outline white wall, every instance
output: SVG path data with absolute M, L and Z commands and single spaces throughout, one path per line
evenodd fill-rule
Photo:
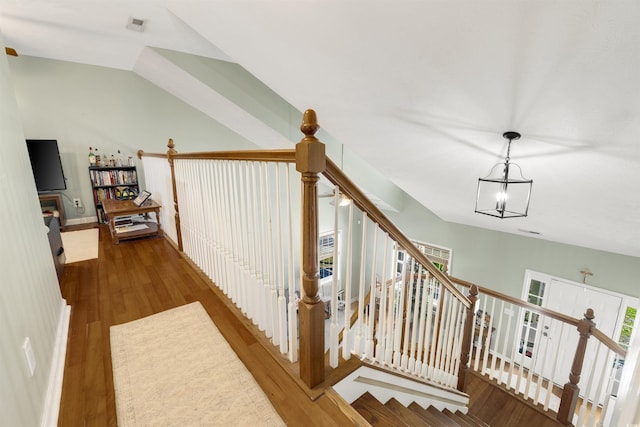
M 36 426 L 41 423 L 55 346 L 56 328 L 62 312 L 63 302 L 60 291 L 34 182 L 25 145 L 20 113 L 17 106 L 6 56 L 0 57 L 0 114 L 2 121 L 0 128 L 0 139 L 2 147 L 0 151 L 0 197 L 2 204 L 0 215 L 0 268 L 2 275 L 0 282 L 0 414 L 2 426 Z M 33 378 L 29 374 L 22 348 L 26 336 L 30 338 L 36 361 L 36 367 Z

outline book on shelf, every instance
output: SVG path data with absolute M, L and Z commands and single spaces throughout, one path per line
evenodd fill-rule
M 141 230 L 147 229 L 148 227 L 147 225 L 142 223 L 138 223 L 138 224 L 125 225 L 121 226 L 116 226 L 115 228 L 115 232 L 118 233 L 123 233 Z

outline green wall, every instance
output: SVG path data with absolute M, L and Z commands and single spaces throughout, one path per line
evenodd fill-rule
M 114 152 L 119 148 L 127 155 L 134 153 L 140 148 L 150 152 L 164 152 L 167 138 L 174 138 L 179 152 L 224 149 L 252 149 L 256 146 L 203 114 L 131 72 L 30 57 L 9 58 L 25 133 L 30 138 L 58 138 L 69 186 L 66 200 L 67 217 L 80 219 L 92 217 L 91 192 L 86 170 L 88 146 L 96 146 L 103 152 Z M 364 189 L 377 195 L 398 211 L 385 213 L 411 238 L 453 249 L 453 275 L 514 296 L 520 296 L 525 269 L 530 269 L 575 281 L 581 281 L 580 269 L 588 268 L 595 274 L 587 281 L 592 285 L 634 296 L 640 296 L 635 272 L 639 270 L 640 258 L 620 255 L 445 222 L 400 190 L 367 164 L 346 149 L 322 128 L 317 136 L 327 145 L 327 154 L 337 163 L 342 165 L 349 176 Z M 298 112 L 236 64 L 161 50 L 157 51 L 211 86 L 294 142 L 300 138 Z M 85 213 L 76 213 L 69 200 L 80 196 L 86 207 Z M 321 230 L 332 229 L 333 218 L 330 210 L 328 215 L 321 218 Z M 322 126 L 322 111 L 317 111 L 319 120 Z
M 459 224 L 445 222 L 407 196 L 404 204 L 405 208 L 400 214 L 388 213 L 389 218 L 411 238 L 453 249 L 453 263 L 451 275 L 519 298 L 521 294 L 525 270 L 529 269 L 578 282 L 582 282 L 581 270 L 587 268 L 595 274 L 587 280 L 587 284 L 640 298 L 640 280 L 638 274 L 640 270 L 640 258 L 627 256 L 547 241 L 540 239 L 487 230 Z
M 62 192 L 67 219 L 96 217 L 87 168 L 89 147 L 97 147 L 100 153 L 115 154 L 119 149 L 124 156 L 134 156 L 137 166 L 141 164 L 135 156 L 138 149 L 148 152 L 166 152 L 168 139 L 173 137 L 177 151 L 202 151 L 258 148 L 254 144 L 132 72 L 25 56 L 8 58 L 26 138 L 41 139 L 57 139 L 67 182 L 67 190 Z M 85 206 L 84 213 L 75 209 L 72 204 L 72 198 L 80 198 Z

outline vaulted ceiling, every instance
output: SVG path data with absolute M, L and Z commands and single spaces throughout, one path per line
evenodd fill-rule
M 157 47 L 238 63 L 300 111 L 315 108 L 324 129 L 443 220 L 640 257 L 640 24 L 640 4 L 637 0 L 595 1 L 496 0 L 483 2 L 467 0 L 382 1 L 154 0 L 136 1 L 90 0 L 0 0 L 0 30 L 6 43 L 20 54 L 132 70 L 144 63 L 145 47 Z M 519 131 L 523 137 L 511 147 L 511 161 L 520 165 L 526 177 L 534 180 L 529 217 L 501 220 L 474 213 L 476 182 L 507 154 L 503 131 Z M 247 120 L 220 116 L 229 109 L 222 105 L 207 112 L 231 127 L 246 126 Z M 256 131 L 235 129 L 251 138 L 269 138 L 269 126 L 254 120 Z M 177 84 L 171 89 L 188 102 L 195 87 Z M 124 28 L 130 17 L 146 21 L 142 33 Z M 166 80 L 172 70 L 154 70 Z

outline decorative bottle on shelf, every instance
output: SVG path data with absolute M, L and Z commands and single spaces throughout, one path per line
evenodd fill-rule
M 134 166 L 134 161 L 132 156 L 128 156 L 128 166 Z
M 123 158 L 119 149 L 117 152 L 116 162 L 116 166 L 118 167 L 122 167 L 124 165 L 123 162 Z
M 96 164 L 96 158 L 92 147 L 90 147 L 89 158 L 89 162 L 90 166 L 95 166 Z
M 95 150 L 95 159 L 96 161 L 95 166 L 99 167 L 103 166 L 102 161 L 101 155 L 98 153 L 98 149 L 96 147 Z
M 114 155 L 112 154 L 109 161 L 109 166 L 114 167 L 116 166 L 116 163 Z

